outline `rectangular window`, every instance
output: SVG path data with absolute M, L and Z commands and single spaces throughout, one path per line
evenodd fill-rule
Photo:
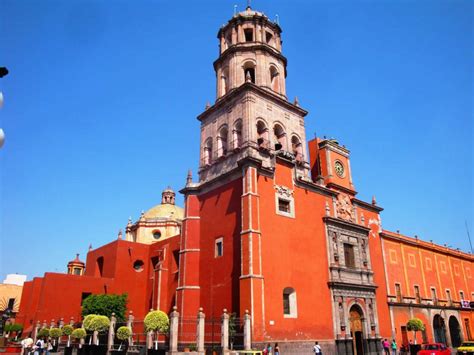
M 452 305 L 452 300 L 450 290 L 446 290 L 446 296 L 448 303 L 448 305 Z
M 419 286 L 416 285 L 414 286 L 415 294 L 416 303 L 421 303 L 421 299 Z
M 74 275 L 81 275 L 81 269 L 79 268 L 74 268 L 73 271 Z
M 355 268 L 355 260 L 354 249 L 353 245 L 345 243 L 344 244 L 344 251 L 345 263 L 346 267 L 351 268 Z
M 278 201 L 278 209 L 281 213 L 282 212 L 290 214 L 291 212 L 291 210 L 290 201 L 283 199 L 279 198 Z
M 244 29 L 245 41 L 248 42 L 252 42 L 253 40 L 253 29 Z
M 269 43 L 271 42 L 273 36 L 270 32 L 266 32 L 266 42 Z
M 397 302 L 401 303 L 402 301 L 402 297 L 401 288 L 400 284 L 396 283 L 395 286 L 396 294 L 396 298 Z
M 470 322 L 468 318 L 465 318 L 464 320 L 466 332 L 467 338 L 469 340 L 474 340 L 472 336 L 471 330 L 470 327 Z
M 223 238 L 220 238 L 216 240 L 215 245 L 215 258 L 223 256 Z

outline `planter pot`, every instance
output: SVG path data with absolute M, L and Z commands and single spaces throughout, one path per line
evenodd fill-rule
M 64 355 L 72 355 L 73 347 L 69 346 L 71 347 L 64 347 Z

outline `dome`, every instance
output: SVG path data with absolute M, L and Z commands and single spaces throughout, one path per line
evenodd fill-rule
M 68 266 L 72 265 L 81 266 L 85 266 L 85 263 L 79 259 L 79 254 L 76 254 L 76 258 L 75 259 L 68 262 Z
M 184 209 L 178 206 L 171 204 L 159 204 L 146 211 L 143 216 L 147 219 L 162 218 L 169 218 L 181 220 L 184 218 Z

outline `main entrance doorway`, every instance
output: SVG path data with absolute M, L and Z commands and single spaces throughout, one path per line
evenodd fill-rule
M 433 326 L 435 338 L 435 342 L 438 343 L 442 343 L 446 345 L 447 344 L 446 340 L 445 325 L 444 319 L 438 314 L 434 316 L 433 321 Z
M 462 341 L 461 336 L 461 332 L 460 325 L 456 317 L 452 316 L 449 319 L 449 329 L 451 338 L 452 346 L 452 347 L 456 348 L 459 347 Z
M 364 355 L 363 338 L 363 314 L 359 306 L 353 305 L 350 310 L 350 327 L 351 335 L 353 339 L 353 353 L 356 355 Z

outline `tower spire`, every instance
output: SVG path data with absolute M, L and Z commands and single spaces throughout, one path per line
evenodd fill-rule
M 251 9 L 251 0 L 247 0 L 247 5 L 246 9 Z

